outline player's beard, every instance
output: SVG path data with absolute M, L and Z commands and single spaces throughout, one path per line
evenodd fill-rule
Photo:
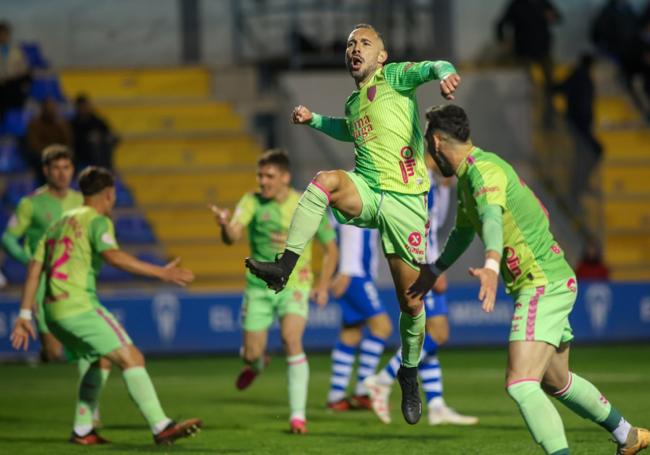
M 452 165 L 446 157 L 437 149 L 432 156 L 441 173 L 445 177 L 451 177 L 455 175 L 455 171 Z

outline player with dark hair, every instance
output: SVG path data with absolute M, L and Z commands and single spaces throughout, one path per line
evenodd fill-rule
M 191 419 L 177 423 L 168 418 L 162 409 L 152 382 L 144 366 L 144 358 L 118 321 L 99 301 L 95 287 L 95 281 L 103 260 L 113 266 L 135 274 L 157 278 L 166 282 L 185 285 L 194 279 L 191 271 L 178 267 L 179 258 L 162 267 L 143 262 L 119 249 L 110 217 L 116 199 L 113 175 L 105 169 L 90 166 L 79 175 L 79 186 L 84 197 L 84 205 L 66 212 L 48 229 L 40 240 L 28 268 L 27 280 L 24 286 L 20 312 L 11 335 L 11 342 L 15 349 L 27 349 L 30 337 L 35 337 L 31 322 L 33 305 L 41 276 L 45 278 L 44 310 L 45 320 L 52 333 L 60 340 L 70 355 L 88 361 L 91 365 L 80 379 L 73 431 L 70 442 L 82 445 L 104 444 L 108 442 L 97 433 L 92 420 L 106 377 L 103 371 L 109 370 L 112 362 L 120 368 L 130 395 L 150 426 L 156 444 L 170 445 L 177 439 L 195 433 L 203 425 L 199 419 Z
M 277 262 L 247 259 L 246 266 L 257 276 L 264 280 L 270 288 L 279 291 L 285 286 L 307 244 L 314 235 L 329 206 L 340 223 L 379 229 L 384 253 L 388 261 L 400 306 L 400 334 L 403 350 L 398 380 L 402 389 L 402 412 L 407 422 L 414 424 L 420 419 L 422 409 L 417 379 L 417 369 L 425 331 L 425 312 L 422 300 L 408 297 L 405 291 L 418 275 L 414 262 L 424 262 L 427 231 L 427 194 L 430 185 L 424 158 L 423 141 L 419 121 L 416 90 L 423 83 L 438 79 L 442 96 L 450 100 L 461 79 L 452 65 L 444 61 L 387 63 L 388 55 L 382 38 L 374 28 L 367 24 L 358 24 L 348 37 L 345 58 L 347 68 L 357 87 L 345 103 L 345 117 L 331 117 L 319 115 L 302 106 L 295 107 L 292 116 L 293 123 L 305 124 L 338 140 L 355 143 L 355 170 L 348 172 L 341 170 L 319 172 L 308 186 L 301 199 L 289 229 L 286 249 Z
M 509 342 L 506 391 L 517 404 L 534 439 L 547 454 L 560 455 L 570 454 L 560 415 L 546 394 L 551 395 L 578 415 L 598 424 L 610 432 L 618 445 L 616 454 L 633 455 L 650 445 L 650 431 L 630 425 L 595 386 L 569 369 L 570 344 L 574 337 L 568 320 L 576 299 L 578 285 L 574 273 L 550 231 L 549 214 L 535 195 L 509 164 L 495 154 L 481 150 L 472 143 L 468 118 L 463 109 L 454 105 L 432 107 L 428 110 L 425 136 L 428 150 L 444 176 L 458 176 L 458 208 L 455 225 L 440 255 L 434 263 L 420 265 L 420 275 L 407 291 L 412 298 L 421 298 L 431 289 L 437 278 L 459 258 L 478 233 L 485 246 L 485 263 L 481 268 L 469 268 L 470 274 L 480 280 L 479 299 L 485 312 L 491 312 L 494 308 L 499 272 L 515 302 Z
M 267 289 L 263 281 L 247 271 L 246 278 L 247 283 L 242 304 L 244 338 L 242 356 L 245 364 L 236 381 L 236 387 L 240 390 L 246 389 L 268 364 L 268 358 L 265 354 L 268 330 L 276 317 L 280 320 L 282 340 L 287 357 L 290 416 L 290 429 L 292 433 L 306 433 L 306 405 L 309 376 L 309 368 L 302 341 L 308 315 L 310 291 L 314 301 L 321 306 L 327 304 L 329 283 L 335 270 L 338 254 L 334 231 L 326 217 L 322 217 L 317 228 L 316 237 L 325 249 L 320 277 L 317 284 L 312 289 L 313 277 L 311 269 L 311 245 L 307 246 L 305 253 L 297 265 L 298 273 L 294 274 L 283 291 L 275 293 Z M 220 227 L 222 241 L 229 245 L 241 239 L 247 229 L 251 257 L 261 261 L 270 261 L 284 249 L 290 222 L 299 200 L 299 193 L 290 187 L 291 178 L 289 158 L 284 151 L 274 149 L 266 152 L 258 161 L 257 176 L 259 191 L 245 194 L 238 203 L 232 217 L 227 209 L 212 206 L 211 208 Z

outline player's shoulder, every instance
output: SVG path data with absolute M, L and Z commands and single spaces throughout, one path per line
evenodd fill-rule
M 48 197 L 49 195 L 48 189 L 46 185 L 44 185 L 35 189 L 31 192 L 22 198 L 21 199 L 20 201 L 26 200 L 27 201 L 31 201 L 33 202 Z

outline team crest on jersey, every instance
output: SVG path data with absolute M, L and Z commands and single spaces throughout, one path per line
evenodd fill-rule
M 377 90 L 377 88 L 375 84 L 367 89 L 367 97 L 370 102 L 372 102 L 375 98 Z

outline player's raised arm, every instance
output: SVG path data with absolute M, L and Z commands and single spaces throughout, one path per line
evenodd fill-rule
M 180 258 L 175 259 L 163 267 L 152 264 L 142 261 L 131 255 L 119 249 L 111 249 L 102 252 L 102 256 L 105 261 L 112 266 L 131 273 L 143 276 L 157 278 L 163 281 L 184 286 L 190 283 L 194 280 L 194 274 L 188 269 L 179 267 Z
M 42 268 L 42 263 L 37 261 L 31 261 L 28 267 L 27 276 L 23 291 L 21 302 L 19 317 L 15 321 L 13 330 L 10 338 L 13 348 L 17 350 L 23 349 L 27 350 L 29 346 L 29 338 L 35 339 L 36 335 L 32 323 L 32 308 L 35 302 L 37 289 Z
M 341 117 L 333 117 L 325 116 L 312 112 L 304 106 L 300 105 L 295 107 L 292 113 L 291 119 L 294 124 L 305 124 L 313 128 L 326 134 L 335 139 L 346 142 L 353 142 L 353 137 L 349 131 L 346 119 Z
M 232 245 L 242 238 L 244 229 L 245 226 L 235 219 L 231 219 L 230 213 L 229 209 L 221 208 L 213 204 L 212 203 L 209 207 L 215 218 L 215 220 L 221 229 L 221 238 L 223 242 L 228 245 Z
M 446 61 L 440 61 L 432 61 L 410 62 L 392 63 L 385 66 L 386 79 L 394 89 L 401 92 L 414 90 L 420 85 L 426 82 L 439 79 L 441 96 L 448 100 L 454 100 L 454 93 L 460 84 L 461 79 L 453 65 Z

